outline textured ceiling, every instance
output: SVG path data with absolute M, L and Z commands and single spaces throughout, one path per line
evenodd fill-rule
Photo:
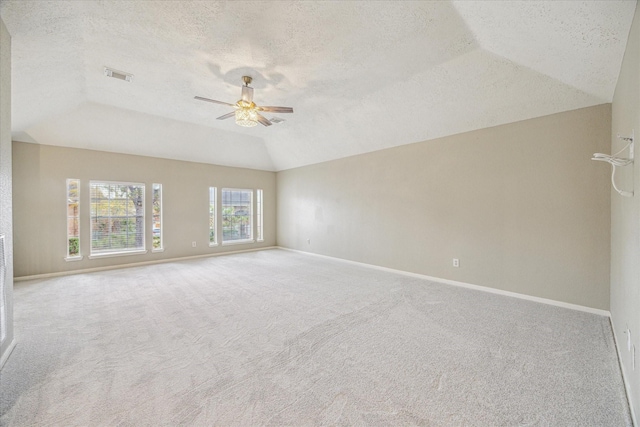
M 395 1 L 335 2 L 55 1 L 1 1 L 0 12 L 13 38 L 13 135 L 15 140 L 272 170 L 281 170 L 559 112 L 611 102 L 637 1 L 469 1 L 405 2 Z M 227 107 L 194 100 L 195 94 L 233 103 L 240 98 L 241 75 L 254 76 L 255 100 L 260 105 L 292 106 L 296 113 L 278 115 L 287 121 L 270 127 L 241 128 L 231 119 L 218 122 L 215 118 L 232 110 Z M 132 84 L 103 76 L 103 66 L 135 74 Z

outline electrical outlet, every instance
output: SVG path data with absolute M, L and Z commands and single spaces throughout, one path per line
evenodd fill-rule
M 453 260 L 453 267 L 459 267 L 459 259 L 455 258 Z
M 197 246 L 196 241 L 193 241 L 192 243 L 192 247 L 195 248 Z
M 310 239 L 307 239 L 307 243 L 310 244 Z

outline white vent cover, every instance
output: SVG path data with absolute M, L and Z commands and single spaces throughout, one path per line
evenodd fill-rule
M 285 121 L 286 120 L 278 117 L 272 117 L 274 118 L 269 119 L 273 124 L 277 124 L 281 123 Z
M 104 75 L 108 77 L 110 77 L 129 82 L 131 82 L 133 78 L 132 74 L 105 67 L 104 70 Z

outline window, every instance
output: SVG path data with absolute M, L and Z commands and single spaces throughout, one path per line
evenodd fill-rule
M 76 179 L 67 179 L 66 183 L 67 191 L 67 253 L 66 258 L 70 260 L 73 259 L 81 259 L 80 244 L 80 239 L 79 220 L 80 216 L 79 211 L 80 180 Z
M 264 241 L 263 232 L 263 192 L 262 188 L 257 190 L 256 205 L 256 237 L 258 242 Z
M 209 198 L 210 202 L 209 207 L 209 236 L 210 246 L 214 246 L 217 245 L 216 221 L 217 199 L 217 187 L 209 187 Z
M 253 208 L 252 204 L 253 190 L 235 189 L 222 189 L 222 213 L 223 243 L 239 243 L 252 241 L 253 237 L 252 230 L 252 219 Z
M 163 240 L 162 217 L 162 184 L 154 184 L 152 186 L 152 206 L 153 210 L 152 227 L 152 251 L 162 252 L 163 248 Z
M 144 184 L 114 182 L 98 182 L 90 181 L 91 210 L 91 254 L 95 256 L 144 252 L 145 247 L 144 234 L 144 196 L 145 188 Z

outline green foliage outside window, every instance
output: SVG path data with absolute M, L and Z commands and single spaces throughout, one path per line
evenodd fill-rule
M 144 249 L 144 185 L 112 183 L 97 183 L 91 182 L 91 248 L 92 252 L 101 252 Z
M 69 256 L 75 256 L 79 255 L 79 239 L 76 237 L 72 238 L 69 238 Z
M 222 210 L 222 220 L 223 237 L 224 241 L 247 239 L 251 238 L 250 224 L 251 218 L 250 213 L 251 205 L 236 207 L 224 207 Z

